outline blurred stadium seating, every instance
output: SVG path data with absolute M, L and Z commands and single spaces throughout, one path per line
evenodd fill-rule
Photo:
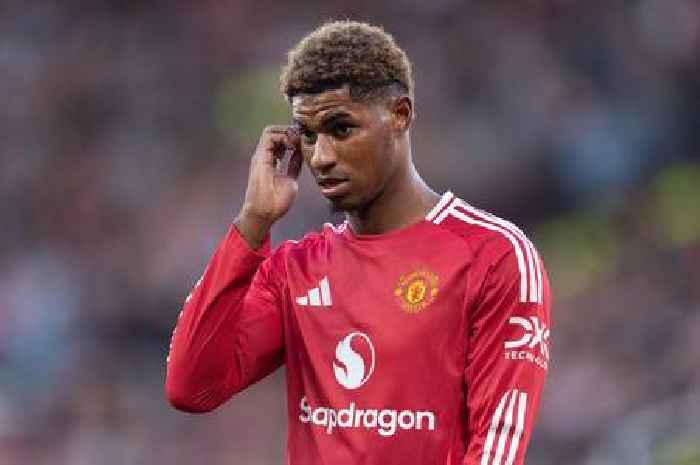
M 528 463 L 543 465 L 700 465 L 700 74 L 700 3 L 693 0 L 586 1 L 490 1 L 304 2 L 304 7 L 263 0 L 185 2 L 111 1 L 26 2 L 10 0 L 0 4 L 0 64 L 3 101 L 0 116 L 0 464 L 283 464 L 285 422 L 283 372 L 275 374 L 211 415 L 191 418 L 167 407 L 162 390 L 169 335 L 182 302 L 241 203 L 251 153 L 263 125 L 288 121 L 287 107 L 277 90 L 277 72 L 288 48 L 323 19 L 351 17 L 385 25 L 415 61 L 418 118 L 412 136 L 417 165 L 434 188 L 453 191 L 477 205 L 514 220 L 530 232 L 547 262 L 555 293 L 552 367 Z M 298 203 L 275 231 L 276 242 L 317 227 L 330 216 L 307 176 Z

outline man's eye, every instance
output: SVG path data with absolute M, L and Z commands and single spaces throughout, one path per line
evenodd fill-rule
M 314 145 L 315 144 L 317 139 L 317 135 L 315 132 L 309 131 L 303 131 L 302 134 L 303 142 L 306 144 L 310 145 Z
M 333 131 L 334 135 L 338 138 L 345 138 L 349 136 L 351 134 L 352 128 L 351 126 L 342 124 L 341 124 L 334 126 Z

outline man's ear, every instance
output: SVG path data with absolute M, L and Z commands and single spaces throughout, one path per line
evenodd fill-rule
M 392 99 L 390 110 L 392 114 L 392 124 L 395 131 L 404 132 L 409 129 L 414 118 L 413 103 L 410 97 L 406 96 L 403 96 Z

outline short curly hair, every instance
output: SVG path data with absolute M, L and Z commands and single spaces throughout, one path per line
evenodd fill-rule
M 313 94 L 345 86 L 349 87 L 351 98 L 361 100 L 383 96 L 390 92 L 398 91 L 413 97 L 413 81 L 411 64 L 406 54 L 396 43 L 392 36 L 379 27 L 356 21 L 343 20 L 325 23 L 310 33 L 288 52 L 288 62 L 282 69 L 280 79 L 282 92 L 289 100 L 296 95 L 308 93 Z

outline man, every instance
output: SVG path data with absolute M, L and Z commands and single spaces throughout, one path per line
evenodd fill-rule
M 308 35 L 291 52 L 282 76 L 282 88 L 292 105 L 293 127 L 273 126 L 265 128 L 252 160 L 246 197 L 239 214 L 187 300 L 173 335 L 166 384 L 168 400 L 179 410 L 206 413 L 285 363 L 287 367 L 289 465 L 342 464 L 439 464 L 522 465 L 535 420 L 548 362 L 549 314 L 549 283 L 536 249 L 518 228 L 455 197 L 452 193 L 435 194 L 418 175 L 412 161 L 409 131 L 414 114 L 412 69 L 405 54 L 384 30 L 361 23 L 345 21 L 326 24 Z M 295 198 L 302 157 L 333 209 L 345 212 L 346 221 L 269 251 L 270 227 L 287 212 Z M 290 157 L 288 170 L 280 172 L 285 157 Z

